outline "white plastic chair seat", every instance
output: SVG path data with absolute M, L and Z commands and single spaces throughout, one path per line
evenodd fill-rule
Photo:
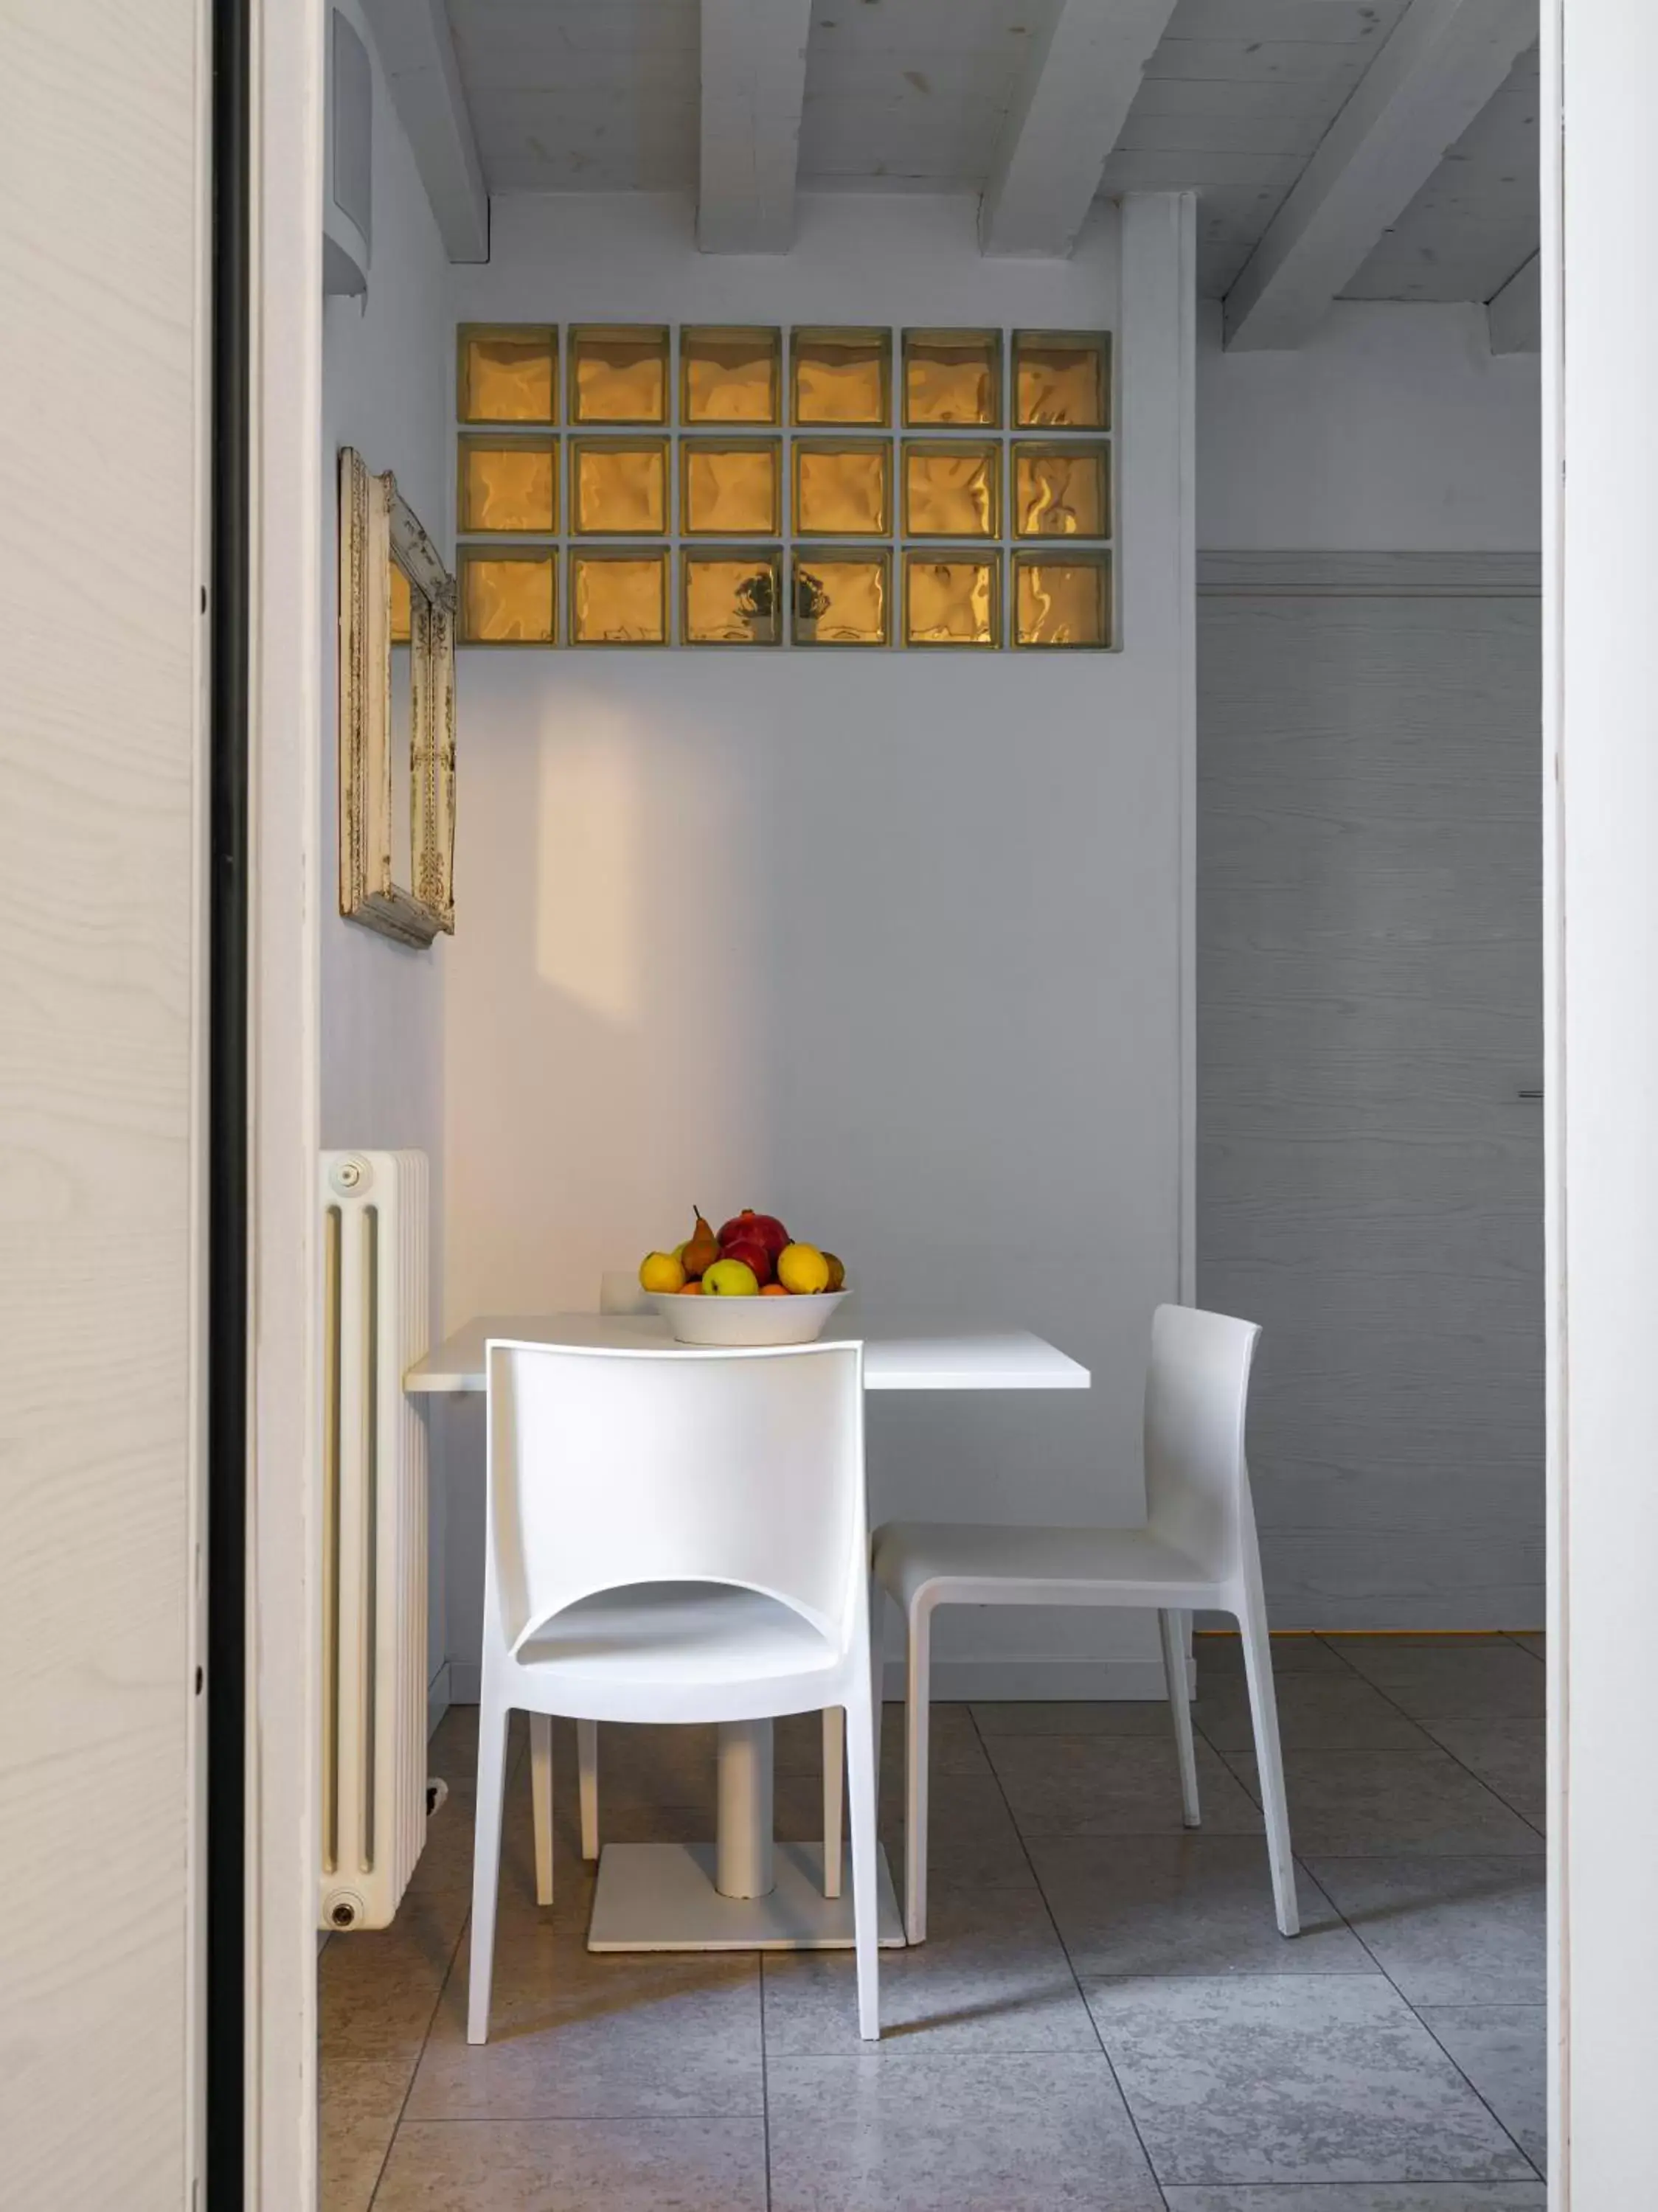
M 580 1601 L 535 1628 L 513 1656 L 526 1673 L 557 1676 L 562 1710 L 581 1709 L 594 1719 L 631 1718 L 648 1696 L 666 1720 L 698 1702 L 699 1693 L 717 1686 L 721 1717 L 729 1717 L 732 1685 L 750 1682 L 775 1691 L 792 1677 L 800 1679 L 801 1710 L 811 1710 L 819 1677 L 835 1671 L 838 1656 L 826 1638 L 796 1610 L 762 1593 L 744 1588 L 698 1583 L 668 1583 L 612 1589 Z
M 917 1602 L 1121 1604 L 1136 1587 L 1182 1608 L 1209 1602 L 1217 1578 L 1176 1546 L 1149 1529 L 894 1522 L 877 1531 L 874 1559 L 875 1576 L 908 1612 Z

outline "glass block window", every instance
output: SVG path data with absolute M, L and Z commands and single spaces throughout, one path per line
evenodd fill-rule
M 580 323 L 461 325 L 456 335 L 456 468 L 461 642 L 492 646 L 989 651 L 1108 650 L 1117 646 L 1112 338 L 1098 331 Z

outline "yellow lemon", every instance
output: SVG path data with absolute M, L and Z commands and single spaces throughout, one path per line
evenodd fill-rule
M 800 1295 L 822 1294 L 829 1285 L 831 1270 L 825 1255 L 815 1247 L 797 1243 L 786 1245 L 776 1261 L 776 1277 L 789 1292 Z
M 686 1279 L 685 1270 L 679 1257 L 672 1253 L 653 1252 L 645 1256 L 639 1271 L 639 1283 L 647 1292 L 675 1293 L 682 1289 Z

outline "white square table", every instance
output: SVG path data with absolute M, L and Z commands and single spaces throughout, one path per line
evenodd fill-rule
M 718 1839 L 710 1844 L 608 1844 L 602 1850 L 588 1944 L 593 1951 L 850 1948 L 852 1940 L 850 1895 L 826 1895 L 822 1845 L 774 1843 L 772 1723 L 728 1723 L 718 1729 Z M 835 1340 L 863 1341 L 866 1391 L 1078 1389 L 1090 1386 L 1088 1370 L 1030 1332 L 863 1322 L 850 1304 L 836 1316 Z M 600 1350 L 674 1346 L 667 1324 L 655 1316 L 570 1313 L 548 1316 L 482 1316 L 467 1322 L 405 1375 L 405 1391 L 413 1395 L 481 1394 L 485 1387 L 485 1346 L 491 1338 Z M 880 1927 L 882 1946 L 903 1945 L 901 1921 L 883 1850 L 881 1855 Z

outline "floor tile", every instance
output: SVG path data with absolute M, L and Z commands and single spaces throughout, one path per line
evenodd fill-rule
M 1276 1681 L 1276 1698 L 1282 1744 L 1285 1750 L 1431 1750 L 1431 1739 L 1374 1686 L 1350 1673 L 1344 1676 L 1289 1674 Z M 1215 1683 L 1193 1703 L 1193 1723 L 1217 1750 L 1253 1750 L 1254 1735 L 1247 1684 L 1240 1679 Z
M 436 1897 L 405 1896 L 393 1928 L 331 1936 L 318 1961 L 319 2046 L 326 2065 L 342 2060 L 389 2062 L 406 2058 L 411 2066 L 421 2046 L 464 1925 L 465 1899 L 448 1893 Z
M 320 2069 L 319 2106 L 319 2192 L 321 2212 L 367 2212 L 402 2109 L 412 2069 L 412 2057 L 400 2062 L 347 2061 L 324 2055 Z
M 1375 1639 L 1352 1638 L 1343 1644 L 1344 1656 L 1356 1670 L 1386 1693 L 1411 1718 L 1427 1723 L 1437 1718 L 1527 1717 L 1543 1714 L 1546 1674 L 1532 1656 L 1505 1638 L 1490 1644 L 1457 1641 L 1423 1645 L 1393 1637 Z
M 1324 1856 L 1391 1856 L 1425 1852 L 1462 1856 L 1540 1852 L 1543 1840 L 1533 1828 L 1452 1759 L 1399 1753 L 1301 1752 L 1284 1754 L 1291 1831 L 1295 1850 L 1308 1861 Z M 1253 1754 L 1228 1753 L 1228 1762 L 1253 1795 L 1259 1789 Z
M 1304 1672 L 1343 1676 L 1350 1673 L 1337 1646 L 1330 1645 L 1314 1634 L 1276 1634 L 1271 1639 L 1275 1679 Z M 1243 1679 L 1245 1670 L 1241 1638 L 1234 1635 L 1204 1632 L 1192 1639 L 1197 1664 L 1198 1694 L 1204 1694 L 1210 1681 L 1218 1676 Z
M 1127 2100 L 1161 2180 L 1172 2183 L 1530 2179 L 1525 2161 L 1398 1993 L 1377 1977 L 1277 1977 L 1089 1983 L 1088 1997 Z
M 928 1856 L 930 1882 L 937 1888 L 954 1884 L 970 1889 L 994 1887 L 1034 1890 L 1035 1878 L 997 1777 L 987 1775 L 933 1776 L 930 1784 Z M 905 1799 L 901 1789 L 883 1786 L 880 1807 L 880 1831 L 888 1850 L 896 1880 L 902 1883 Z
M 981 1702 L 973 1704 L 971 1713 L 982 1736 L 1102 1735 L 1111 1737 L 1148 1737 L 1161 1741 L 1172 1739 L 1173 1722 L 1166 1699 L 1151 1700 Z
M 375 2212 L 763 2212 L 766 2203 L 765 2124 L 759 2119 L 406 2123 L 399 2131 L 375 2205 Z
M 591 1954 L 581 1937 L 530 1929 L 498 1942 L 488 2043 L 474 2047 L 465 2040 L 469 1961 L 462 1955 L 445 1989 L 409 2096 L 409 2117 L 423 2120 L 759 2116 L 763 2109 L 759 1969 L 754 1954 Z
M 1016 1891 L 969 1893 L 948 1891 L 930 1899 L 928 1941 L 915 1948 L 881 1954 L 881 2044 L 874 2054 L 858 2039 L 854 1960 L 849 1952 L 771 1954 L 765 1961 L 765 2032 L 767 2057 L 870 2055 L 902 2061 L 937 2052 L 1098 2051 L 1097 2037 L 1070 1964 L 1039 1894 Z
M 1546 2012 L 1542 2005 L 1426 2008 L 1422 2014 L 1427 2025 L 1540 2172 L 1547 2170 Z
M 1160 2212 L 1160 2197 L 1105 2059 L 1096 2048 L 1093 2052 L 1034 2057 L 915 2057 L 899 2066 L 863 2057 L 776 2059 L 768 2068 L 772 2212 Z
M 1278 2187 L 1271 2185 L 1179 2188 L 1165 2191 L 1168 2212 L 1546 2212 L 1546 2191 L 1540 2182 L 1364 2184 Z
M 1184 1828 L 1176 1757 L 1173 1743 L 1125 1739 L 1004 1736 L 990 1739 L 991 1759 L 1015 1822 L 1023 1835 L 1180 1833 Z M 1208 1744 L 1198 1743 L 1197 1759 L 1204 1827 L 1213 1833 L 1258 1832 L 1262 1826 L 1259 1810 Z
M 1313 1859 L 1312 1872 L 1408 2002 L 1414 2006 L 1542 2003 L 1546 1995 L 1546 1904 L 1543 1860 L 1517 1856 Z
M 1448 1717 L 1432 1721 L 1429 1729 L 1433 1738 L 1523 1817 L 1541 1828 L 1547 1816 L 1546 1761 L 1544 1719 L 1494 1719 Z
M 598 1785 L 601 1831 L 606 1814 L 664 1806 L 698 1807 L 711 1820 L 716 1796 L 716 1731 L 713 1726 L 638 1726 L 607 1723 L 598 1730 Z M 572 1726 L 570 1732 L 571 1759 L 567 1763 L 559 1757 L 563 1741 L 555 1738 L 555 1786 L 566 1788 L 570 1800 L 580 1809 Z
M 1037 1876 L 1073 1965 L 1079 1973 L 1102 1976 L 1358 1972 L 1379 1971 L 1313 1880 L 1298 1869 L 1301 1934 L 1289 1942 L 1277 1932 L 1265 1839 L 1187 1832 L 1174 1837 L 1037 1838 L 1029 1846 Z

